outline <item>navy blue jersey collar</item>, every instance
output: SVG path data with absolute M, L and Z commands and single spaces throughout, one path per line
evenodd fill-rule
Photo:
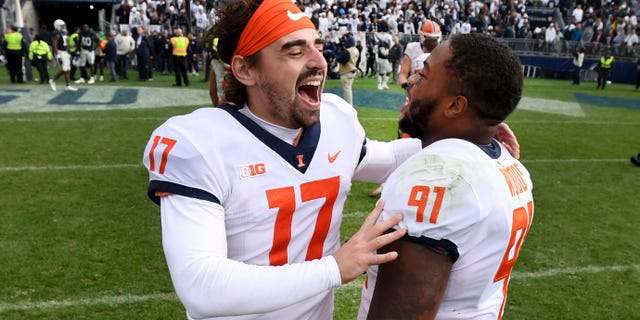
M 297 146 L 293 146 L 287 143 L 265 130 L 252 120 L 240 112 L 238 107 L 227 104 L 220 104 L 218 108 L 225 110 L 256 137 L 300 172 L 305 173 L 311 162 L 319 141 L 321 131 L 320 120 L 311 126 L 304 129 L 301 137 Z
M 483 145 L 477 144 L 478 147 L 491 158 L 496 159 L 500 157 L 501 153 L 501 148 L 498 142 L 494 139 L 493 138 L 490 144 L 491 145 Z

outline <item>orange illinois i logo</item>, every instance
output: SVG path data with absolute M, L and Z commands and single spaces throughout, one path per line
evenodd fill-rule
M 256 163 L 254 164 L 244 165 L 240 166 L 239 171 L 240 169 L 240 178 L 243 179 L 265 174 L 266 172 L 266 167 L 264 163 Z
M 304 162 L 304 155 L 302 154 L 298 154 L 300 155 L 296 155 L 296 157 L 298 161 L 297 167 L 298 166 L 300 168 L 304 167 L 307 165 Z

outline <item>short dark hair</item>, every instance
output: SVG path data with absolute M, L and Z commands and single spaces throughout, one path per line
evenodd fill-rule
M 490 124 L 496 124 L 503 121 L 510 113 L 514 111 L 522 96 L 523 80 L 522 67 L 518 57 L 508 46 L 492 37 L 476 33 L 452 35 L 448 40 L 452 55 L 450 59 L 445 62 L 445 66 L 459 91 L 455 94 L 465 95 L 470 106 L 480 117 L 488 119 Z
M 427 49 L 428 52 L 434 51 L 433 50 L 438 44 L 438 38 L 427 36 L 426 35 L 422 42 L 422 47 L 426 49 Z

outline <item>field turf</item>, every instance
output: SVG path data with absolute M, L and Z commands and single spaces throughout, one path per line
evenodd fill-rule
M 4 68 L 0 73 L 0 232 L 0 319 L 184 319 L 184 310 L 174 294 L 162 252 L 158 208 L 146 198 L 147 174 L 141 163 L 142 151 L 152 130 L 170 116 L 186 113 L 207 103 L 194 103 L 177 89 L 169 89 L 173 76 L 154 75 L 154 82 L 123 81 L 115 84 L 122 89 L 144 87 L 167 88 L 173 102 L 183 100 L 184 105 L 167 107 L 145 104 L 145 96 L 139 96 L 131 107 L 96 105 L 92 108 L 63 111 L 29 111 L 29 103 L 17 111 L 8 108 L 16 95 L 61 95 L 36 84 L 10 85 Z M 629 156 L 640 152 L 640 94 L 629 84 L 613 84 L 599 91 L 591 81 L 572 88 L 570 80 L 526 79 L 524 104 L 506 121 L 517 134 L 521 147 L 521 159 L 531 172 L 534 183 L 535 215 L 531 230 L 515 266 L 504 319 L 640 319 L 640 212 L 640 168 L 629 163 Z M 369 137 L 380 140 L 394 139 L 398 107 L 402 101 L 401 89 L 393 84 L 391 91 L 398 98 L 397 105 L 376 106 L 376 84 L 373 78 L 357 79 L 355 100 L 361 121 Z M 358 228 L 363 218 L 372 208 L 376 199 L 367 194 L 374 184 L 355 182 L 345 209 L 342 237 L 346 239 Z M 337 290 L 335 319 L 354 319 L 357 311 L 362 278 Z M 193 78 L 191 89 L 207 90 L 202 75 Z M 80 86 L 88 91 L 106 89 L 107 82 Z M 330 80 L 326 90 L 340 93 L 338 81 Z

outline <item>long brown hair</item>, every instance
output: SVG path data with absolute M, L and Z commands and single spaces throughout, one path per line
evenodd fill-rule
M 204 37 L 204 42 L 211 42 L 213 39 L 218 38 L 217 51 L 219 60 L 226 64 L 230 64 L 234 52 L 238 44 L 241 35 L 245 27 L 253 14 L 264 0 L 232 0 L 218 7 L 216 11 L 218 20 L 208 31 Z M 224 87 L 225 99 L 231 103 L 241 106 L 246 102 L 247 94 L 245 86 L 236 79 L 230 71 L 224 75 Z M 254 65 L 258 63 L 259 52 L 249 57 L 244 57 L 250 65 Z

